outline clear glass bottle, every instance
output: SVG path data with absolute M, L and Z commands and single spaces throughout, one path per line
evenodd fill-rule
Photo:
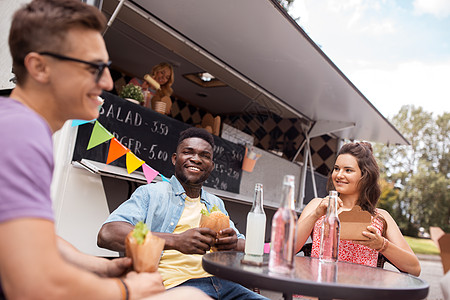
M 247 216 L 246 234 L 245 251 L 245 255 L 256 255 L 260 256 L 263 255 L 264 249 L 265 234 L 266 224 L 266 216 L 263 207 L 263 184 L 257 183 L 255 187 L 253 206 Z
M 323 221 L 321 232 L 320 248 L 319 253 L 319 257 L 320 261 L 325 262 L 336 262 L 338 259 L 339 243 L 340 227 L 340 223 L 337 212 L 337 203 L 338 195 L 337 191 L 330 191 L 329 196 L 329 201 L 326 215 Z
M 282 195 L 282 201 L 280 207 L 275 214 L 272 220 L 271 239 L 271 248 L 269 260 L 269 272 L 282 273 L 286 274 L 292 271 L 295 253 L 295 247 L 297 215 L 294 208 L 295 204 L 294 196 L 295 190 L 295 177 L 292 175 L 285 175 L 283 182 Z
M 339 265 L 335 263 L 331 263 L 323 262 L 319 260 L 317 275 L 317 281 L 320 282 L 334 283 L 337 282 L 338 266 Z

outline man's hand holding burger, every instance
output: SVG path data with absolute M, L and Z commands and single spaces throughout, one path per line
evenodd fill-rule
M 245 240 L 238 240 L 237 235 L 235 230 L 230 227 L 230 223 L 229 216 L 225 215 L 216 205 L 211 209 L 211 213 L 205 210 L 202 210 L 202 217 L 200 223 L 200 228 L 209 228 L 213 230 L 216 234 L 213 247 L 212 247 L 211 251 L 228 251 L 232 250 L 243 251 L 245 243 Z
M 176 240 L 176 250 L 177 250 L 185 254 L 205 254 L 214 244 L 216 237 L 216 232 L 208 228 L 192 228 L 182 233 L 177 235 Z
M 229 227 L 219 231 L 217 236 L 219 237 L 215 240 L 215 247 L 218 251 L 222 251 L 239 250 L 238 247 L 238 239 L 235 230 Z

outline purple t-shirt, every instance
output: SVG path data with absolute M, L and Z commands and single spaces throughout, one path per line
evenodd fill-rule
M 54 221 L 50 191 L 54 164 L 53 159 L 52 133 L 46 121 L 39 115 L 19 102 L 9 98 L 0 97 L 0 223 L 10 220 L 22 218 L 42 218 Z

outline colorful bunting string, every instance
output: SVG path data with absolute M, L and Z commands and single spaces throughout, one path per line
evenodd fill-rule
M 72 127 L 74 127 L 88 123 L 90 123 L 96 120 L 97 119 L 89 120 L 91 121 L 81 120 L 76 119 L 72 120 L 71 128 Z
M 171 181 L 162 174 L 148 165 L 144 161 L 139 158 L 126 147 L 122 144 L 106 129 L 96 120 L 89 121 L 77 120 L 72 120 L 72 126 L 76 126 L 95 121 L 94 125 L 88 145 L 86 150 L 88 150 L 97 146 L 100 144 L 110 140 L 110 144 L 106 163 L 109 164 L 119 158 L 126 154 L 126 165 L 128 174 L 132 173 L 137 169 L 142 166 L 143 171 L 146 179 L 148 183 L 151 183 L 156 176 L 160 175 L 163 181 L 171 182 Z
M 113 135 L 107 130 L 97 121 L 94 123 L 94 127 L 88 144 L 87 150 L 88 150 L 96 146 L 113 138 Z
M 148 183 L 151 183 L 155 177 L 159 174 L 159 172 L 155 170 L 146 164 L 143 164 L 142 166 L 144 174 Z
M 119 158 L 126 154 L 126 153 L 130 151 L 129 149 L 124 146 L 114 137 L 111 140 L 107 157 L 107 161 L 106 164 L 109 164 Z
M 164 175 L 160 173 L 159 175 L 160 175 L 163 181 L 170 182 L 170 180 L 164 176 Z
M 140 159 L 136 156 L 130 151 L 126 153 L 126 163 L 128 174 L 132 173 L 134 171 L 146 162 Z

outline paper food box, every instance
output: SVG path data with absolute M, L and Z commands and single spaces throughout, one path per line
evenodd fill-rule
M 430 234 L 431 238 L 435 244 L 436 244 L 440 251 L 441 260 L 443 265 L 444 273 L 444 274 L 448 271 L 450 270 L 450 235 L 449 233 L 445 233 L 441 228 L 437 227 L 430 227 Z
M 360 206 L 355 205 L 350 211 L 342 211 L 338 216 L 341 224 L 340 235 L 340 240 L 367 240 L 368 238 L 362 235 L 362 231 L 367 231 L 367 226 L 371 225 L 371 217 L 370 213 L 366 211 L 362 211 Z

